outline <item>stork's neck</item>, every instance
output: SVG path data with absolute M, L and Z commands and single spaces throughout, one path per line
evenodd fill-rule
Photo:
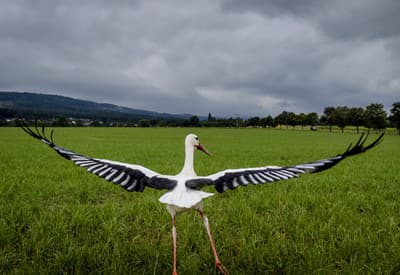
M 184 165 L 180 173 L 181 175 L 190 176 L 196 176 L 196 174 L 194 170 L 194 146 L 185 142 L 185 158 Z

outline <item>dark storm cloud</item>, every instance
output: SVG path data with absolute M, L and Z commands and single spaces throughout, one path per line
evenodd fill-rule
M 400 9 L 400 2 L 396 0 L 385 0 L 381 1 L 371 0 L 354 0 L 348 1 L 344 0 L 334 1 L 302 0 L 295 1 L 285 0 L 251 0 L 247 1 L 235 0 L 223 0 L 223 8 L 230 11 L 242 12 L 245 10 L 262 14 L 268 17 L 272 17 L 293 16 L 315 25 L 328 35 L 336 38 L 351 39 L 359 38 L 370 39 L 396 36 L 400 35 L 400 16 L 398 16 Z
M 326 105 L 364 106 L 372 102 L 381 102 L 388 106 L 400 97 L 399 43 L 399 1 L 223 1 L 110 1 L 98 1 L 87 3 L 79 1 L 9 1 L 0 3 L 0 90 L 20 90 L 52 93 L 127 106 L 164 112 L 227 115 L 256 115 L 275 114 L 285 109 L 298 112 L 321 112 Z

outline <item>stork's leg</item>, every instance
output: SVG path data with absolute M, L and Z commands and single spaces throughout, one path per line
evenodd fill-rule
M 176 256 L 177 246 L 176 242 L 177 238 L 176 226 L 175 221 L 175 215 L 172 215 L 172 228 L 173 246 L 173 270 L 172 275 L 177 275 L 177 258 Z
M 198 210 L 203 219 L 204 224 L 208 235 L 212 250 L 215 260 L 215 264 L 217 269 L 221 274 L 228 275 L 229 273 L 227 269 L 222 264 L 217 253 L 214 240 L 212 236 L 211 230 L 208 219 L 205 215 L 203 211 L 199 210 Z

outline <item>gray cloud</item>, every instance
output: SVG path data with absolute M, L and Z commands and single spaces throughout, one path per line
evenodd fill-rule
M 285 109 L 298 112 L 321 112 L 325 106 L 334 105 L 364 106 L 372 102 L 379 102 L 388 106 L 400 98 L 400 69 L 398 65 L 400 51 L 398 1 L 283 1 L 168 1 L 99 1 L 88 3 L 77 1 L 25 1 L 0 2 L 0 90 L 20 90 L 52 93 L 162 112 L 212 114 L 221 116 L 275 114 Z
M 312 24 L 321 29 L 324 33 L 337 39 L 373 39 L 387 37 L 399 36 L 400 32 L 400 18 L 398 15 L 400 11 L 400 2 L 396 0 L 385 0 L 381 1 L 369 0 L 354 0 L 348 1 L 344 0 L 334 1 L 302 0 L 295 1 L 285 0 L 251 0 L 247 1 L 233 0 L 223 0 L 222 5 L 223 9 L 240 13 L 244 11 L 249 11 L 261 14 L 268 17 L 296 17 L 300 20 L 304 20 L 306 24 Z

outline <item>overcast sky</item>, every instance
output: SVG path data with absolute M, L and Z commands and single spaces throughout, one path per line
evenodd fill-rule
M 400 100 L 400 0 L 340 0 L 336 1 L 298 0 L 294 1 L 238 0 L 198 0 L 164 1 L 138 0 L 112 1 L 0 0 L 0 90 L 49 93 L 155 111 L 164 112 L 224 116 L 275 115 L 284 110 L 298 112 L 322 112 L 324 107 L 344 105 L 364 107 L 371 103 L 383 103 L 388 110 L 393 102 Z

